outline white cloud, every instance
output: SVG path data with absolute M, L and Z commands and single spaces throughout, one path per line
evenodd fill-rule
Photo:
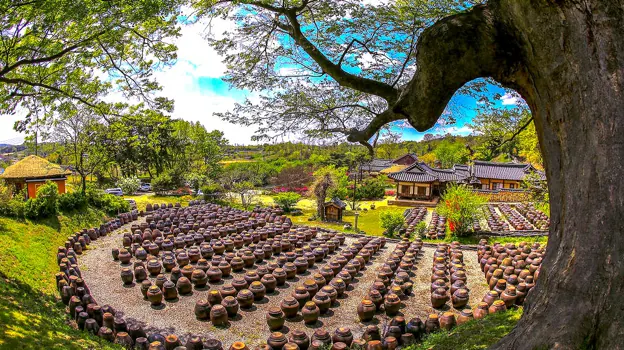
M 508 93 L 506 93 L 499 99 L 502 101 L 502 105 L 515 105 L 518 103 L 519 99 L 520 98 L 516 95 Z

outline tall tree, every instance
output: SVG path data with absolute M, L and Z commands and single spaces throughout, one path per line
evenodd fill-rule
M 489 78 L 517 91 L 526 101 L 533 115 L 548 178 L 551 210 L 551 226 L 548 245 L 536 287 L 528 296 L 524 315 L 512 332 L 495 345 L 495 349 L 576 348 L 583 347 L 613 349 L 620 347 L 624 325 L 621 315 L 624 304 L 624 224 L 620 218 L 624 216 L 624 148 L 622 144 L 624 123 L 624 0 L 545 1 L 541 0 L 490 0 L 478 6 L 457 2 L 451 11 L 437 11 L 442 19 L 421 20 L 419 6 L 429 1 L 400 0 L 405 7 L 387 17 L 380 13 L 391 5 L 372 8 L 347 1 L 275 1 L 267 0 L 215 1 L 207 0 L 199 3 L 200 9 L 206 14 L 236 16 L 239 27 L 233 36 L 217 42 L 217 49 L 231 54 L 227 57 L 229 81 L 239 88 L 266 89 L 278 86 L 292 92 L 288 97 L 313 98 L 321 103 L 323 84 L 305 84 L 295 79 L 285 83 L 285 76 L 277 63 L 296 64 L 294 75 L 315 76 L 326 85 L 338 89 L 343 94 L 325 110 L 327 116 L 333 108 L 350 103 L 358 104 L 357 110 L 371 110 L 366 118 L 351 117 L 347 112 L 330 122 L 304 112 L 300 120 L 294 119 L 295 113 L 273 113 L 277 121 L 271 123 L 326 130 L 340 128 L 352 142 L 368 142 L 384 124 L 405 119 L 419 131 L 433 127 L 454 94 L 476 78 Z M 383 58 L 395 48 L 408 55 L 391 55 L 380 74 L 371 74 L 366 64 L 369 56 Z M 371 46 L 371 33 L 381 38 L 382 46 Z M 360 54 L 351 54 L 353 48 L 361 48 Z M 402 57 L 396 66 L 392 56 Z M 308 96 L 304 90 L 313 85 Z
M 434 152 L 436 160 L 440 162 L 440 166 L 444 168 L 449 168 L 456 164 L 464 164 L 468 161 L 469 152 L 464 143 L 457 141 L 453 142 L 445 139 L 435 148 Z
M 160 88 L 152 76 L 154 70 L 172 63 L 175 58 L 175 46 L 169 40 L 179 35 L 176 13 L 179 1 L 173 0 L 117 0 L 113 1 L 87 0 L 66 1 L 62 0 L 0 0 L 0 114 L 13 114 L 20 108 L 43 111 L 45 105 L 45 116 L 53 116 L 62 102 L 70 101 L 80 103 L 104 115 L 119 112 L 117 105 L 104 101 L 102 96 L 114 91 L 128 99 L 139 98 L 154 108 L 172 109 L 171 101 L 154 95 Z

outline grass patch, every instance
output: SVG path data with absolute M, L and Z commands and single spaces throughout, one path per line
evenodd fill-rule
M 458 349 L 467 350 L 486 349 L 495 343 L 512 330 L 520 318 L 523 312 L 522 307 L 504 312 L 490 315 L 481 320 L 474 320 L 456 327 L 449 332 L 439 332 L 428 335 L 420 344 L 407 348 L 409 350 L 453 350 Z
M 99 339 L 77 330 L 67 324 L 67 316 L 64 310 L 65 306 L 57 300 L 54 275 L 59 270 L 56 261 L 56 250 L 58 246 L 63 245 L 68 235 L 82 229 L 100 224 L 105 216 L 102 212 L 92 209 L 87 209 L 79 212 L 65 213 L 56 217 L 35 221 L 0 218 L 0 348 L 8 348 L 21 349 L 25 348 L 62 349 L 111 348 L 112 345 L 101 343 Z

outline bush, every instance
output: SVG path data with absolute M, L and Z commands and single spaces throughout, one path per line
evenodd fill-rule
M 384 176 L 379 176 L 375 178 L 369 178 L 365 179 L 361 186 L 358 186 L 356 193 L 356 199 L 374 199 L 383 198 L 385 194 L 386 180 L 387 178 Z
M 441 198 L 436 210 L 441 215 L 447 218 L 448 227 L 453 235 L 464 236 L 471 231 L 474 219 L 480 219 L 483 214 L 481 207 L 485 203 L 485 199 L 465 186 L 456 184 L 450 184 L 447 188 Z
M 131 209 L 129 203 L 120 197 L 110 194 L 106 193 L 101 190 L 93 188 L 87 188 L 86 195 L 87 195 L 86 199 L 89 204 L 106 212 L 109 214 L 113 215 L 117 214 L 121 212 L 127 212 Z
M 131 195 L 138 191 L 140 189 L 141 183 L 140 179 L 138 177 L 134 176 L 132 177 L 122 178 L 117 182 L 117 186 L 122 189 L 123 193 L 126 194 Z
M 405 221 L 403 215 L 399 212 L 394 212 L 387 211 L 380 213 L 380 223 L 381 227 L 385 229 L 384 235 L 389 237 L 393 237 L 397 231 L 403 227 Z
M 286 212 L 290 212 L 293 206 L 301 199 L 301 195 L 297 193 L 293 192 L 285 192 L 277 194 L 272 199 Z
M 184 185 L 184 179 L 181 173 L 174 171 L 166 171 L 153 179 L 151 183 L 152 187 L 155 192 L 165 192 L 165 191 L 178 189 Z
M 221 185 L 217 183 L 213 183 L 211 182 L 206 184 L 201 188 L 203 195 L 204 200 L 211 201 L 217 201 L 221 199 L 221 196 L 223 192 L 223 189 Z
M 87 204 L 87 197 L 80 192 L 72 192 L 68 193 L 62 194 L 58 197 L 58 206 L 61 211 L 69 211 L 85 207 Z
M 24 208 L 24 215 L 29 218 L 34 218 L 47 217 L 58 214 L 58 186 L 52 182 L 48 181 L 38 189 L 36 198 L 31 198 L 26 201 Z
M 203 174 L 195 172 L 191 172 L 185 176 L 186 181 L 194 191 L 197 191 L 203 187 L 209 180 L 207 176 Z

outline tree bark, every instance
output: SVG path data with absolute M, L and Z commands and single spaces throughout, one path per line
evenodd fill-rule
M 466 13 L 444 19 L 425 31 L 418 42 L 418 71 L 404 93 L 404 97 L 394 108 L 394 112 L 404 114 L 414 127 L 422 131 L 432 126 L 454 92 L 465 83 L 477 77 L 491 77 L 508 87 L 516 89 L 530 105 L 544 158 L 551 203 L 551 225 L 548 245 L 537 283 L 526 299 L 524 315 L 512 332 L 495 345 L 493 349 L 580 348 L 620 349 L 624 343 L 624 218 L 624 36 L 624 0 L 597 1 L 533 0 L 493 0 Z

